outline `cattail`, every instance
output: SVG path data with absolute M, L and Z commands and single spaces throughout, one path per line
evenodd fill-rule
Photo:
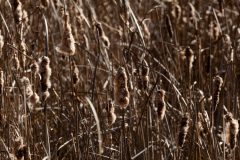
M 102 25 L 100 22 L 96 22 L 95 24 L 96 30 L 101 41 L 104 46 L 104 47 L 109 48 L 110 46 L 110 42 L 108 38 L 105 34 L 103 30 Z
M 226 128 L 226 144 L 230 146 L 231 149 L 234 149 L 236 145 L 238 132 L 239 130 L 239 125 L 238 120 L 234 119 L 232 116 L 232 114 L 228 114 L 226 117 L 226 123 L 227 121 Z
M 24 54 L 21 54 L 21 58 L 20 61 L 21 59 L 20 63 L 23 69 L 24 67 L 25 69 L 26 59 L 26 45 L 24 41 L 21 41 L 20 47 L 20 51 Z
M 57 52 L 66 56 L 70 56 L 74 55 L 76 50 L 75 45 L 75 40 L 73 36 L 71 26 L 69 22 L 69 16 L 70 15 L 66 14 L 64 16 L 64 31 L 61 43 L 55 48 Z
M 186 58 L 189 71 L 190 72 L 192 70 L 194 58 L 194 53 L 190 47 L 187 47 L 185 50 L 185 56 Z
M 39 103 L 40 98 L 39 97 L 35 91 L 29 98 L 29 102 L 33 105 Z
M 36 76 L 38 74 L 39 70 L 39 65 L 35 60 L 30 66 L 31 72 Z
M 211 39 L 214 39 L 212 40 L 217 41 L 219 39 L 220 31 L 218 26 L 216 22 L 211 22 L 209 26 L 209 32 L 208 33 Z
M 165 96 L 165 92 L 162 88 L 161 90 L 158 90 L 156 95 L 155 99 L 157 110 L 158 116 L 160 120 L 163 120 L 166 110 Z
M 4 93 L 3 92 L 4 86 L 4 76 L 3 71 L 0 71 L 0 94 Z
M 28 18 L 28 14 L 26 10 L 23 10 L 23 12 L 22 23 L 25 25 L 27 25 L 29 20 Z
M 149 82 L 149 68 L 148 63 L 144 60 L 143 59 L 142 66 L 142 77 L 143 89 L 147 89 Z
M 107 36 L 105 35 L 104 35 L 100 37 L 101 40 L 104 46 L 104 47 L 109 48 L 110 46 L 110 42 Z
M 13 69 L 17 71 L 17 69 L 18 71 L 20 67 L 20 63 L 18 58 L 16 54 L 14 54 L 13 57 Z
M 171 22 L 169 15 L 167 15 L 166 18 L 166 25 L 169 36 L 171 39 L 173 36 L 173 30 Z
M 72 78 L 73 82 L 74 85 L 78 84 L 79 80 L 79 70 L 76 64 L 74 64 L 74 70 Z
M 2 49 L 4 45 L 4 41 L 3 37 L 1 33 L 1 29 L 0 32 L 0 58 L 2 55 Z
M 181 148 L 185 142 L 186 137 L 188 132 L 189 126 L 189 115 L 187 112 L 183 117 L 181 121 L 180 128 L 180 130 L 178 138 L 178 143 Z
M 109 125 L 111 125 L 115 123 L 117 117 L 116 117 L 114 104 L 113 104 L 111 100 L 109 100 L 107 108 L 107 112 L 108 120 Z
M 198 113 L 198 116 L 197 129 L 199 137 L 203 137 L 207 134 L 208 130 L 207 123 L 202 114 L 203 113 Z
M 125 69 L 122 67 L 119 68 L 114 80 L 114 90 L 115 104 L 120 106 L 121 109 L 125 109 L 128 105 L 129 103 L 129 99 L 130 95 L 128 90 L 128 86 L 127 82 L 128 80 Z
M 40 62 L 40 70 L 39 70 L 41 77 L 40 84 L 41 82 L 41 90 L 43 94 L 43 100 L 45 100 L 49 97 L 50 93 L 49 94 L 48 90 L 51 86 L 51 84 L 50 77 L 52 72 L 50 66 L 50 59 L 48 57 L 45 56 L 41 57 L 39 64 Z
M 218 0 L 219 5 L 219 9 L 222 14 L 223 12 L 223 0 Z
M 41 0 L 41 4 L 45 7 L 48 7 L 49 5 L 49 0 Z
M 18 160 L 21 160 L 23 157 L 24 160 L 28 160 L 29 159 L 28 150 L 27 146 L 25 145 L 22 146 L 16 150 L 15 155 Z
M 171 12 L 172 16 L 176 19 L 177 23 L 178 23 L 181 17 L 181 8 L 178 4 L 174 4 L 173 8 Z
M 214 79 L 214 83 L 213 96 L 213 109 L 212 107 L 213 111 L 215 111 L 219 102 L 219 97 L 222 85 L 223 84 L 223 80 L 220 76 L 216 76 Z
M 32 94 L 33 96 L 33 92 L 32 87 L 30 83 L 30 80 L 26 77 L 22 77 L 21 80 L 22 86 L 24 87 L 25 91 L 25 93 L 28 99 Z
M 24 159 L 24 160 L 28 160 L 30 159 L 28 150 L 27 146 L 23 144 L 23 138 L 21 137 L 19 137 L 15 139 L 14 144 L 14 153 L 15 157 L 19 160 Z
M 12 4 L 13 8 L 13 11 L 15 23 L 18 25 L 22 20 L 23 15 L 23 11 L 22 2 L 21 4 L 20 0 L 13 0 L 13 6 Z
M 99 22 L 97 22 L 96 21 L 95 26 L 97 30 L 99 38 L 100 37 L 104 36 L 104 32 L 102 26 L 103 25 Z

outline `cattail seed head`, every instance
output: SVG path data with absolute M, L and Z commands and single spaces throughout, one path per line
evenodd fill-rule
M 110 42 L 107 36 L 105 35 L 101 36 L 100 38 L 103 43 L 104 47 L 109 48 L 110 46 Z
M 28 98 L 33 95 L 33 92 L 32 87 L 30 81 L 27 77 L 22 77 L 21 80 L 22 86 L 24 87 L 25 91 L 25 93 L 27 97 Z
M 223 84 L 223 80 L 220 76 L 216 76 L 214 79 L 214 83 L 213 96 L 213 109 L 212 107 L 213 111 L 215 111 L 219 102 L 219 97 L 222 85 Z
M 108 120 L 109 125 L 111 125 L 115 123 L 117 117 L 115 113 L 115 109 L 114 105 L 111 100 L 109 100 L 107 108 L 107 112 Z
M 64 31 L 62 39 L 60 44 L 55 48 L 57 52 L 66 56 L 70 56 L 74 55 L 76 50 L 75 45 L 75 40 L 73 36 L 71 26 L 69 22 L 69 16 L 70 15 L 66 14 L 64 16 Z
M 49 0 L 41 0 L 41 4 L 45 7 L 47 8 L 49 5 Z
M 183 117 L 181 121 L 180 128 L 180 130 L 178 138 L 178 143 L 181 148 L 185 142 L 186 137 L 189 129 L 189 115 L 187 112 Z
M 73 77 L 72 76 L 73 83 L 74 85 L 78 84 L 79 80 L 79 70 L 76 64 L 74 64 L 74 68 Z
M 181 17 L 181 12 L 182 12 L 181 8 L 178 4 L 174 4 L 173 7 L 172 11 L 171 12 L 172 16 L 176 19 L 177 23 L 178 23 Z
M 39 97 L 35 91 L 29 98 L 29 102 L 33 105 L 39 103 L 40 98 Z
M 128 80 L 126 72 L 124 68 L 122 67 L 121 66 L 118 70 L 118 71 L 114 79 L 114 92 L 115 104 L 120 106 L 121 109 L 125 109 L 128 105 L 129 103 L 129 99 L 130 95 L 128 89 L 128 83 L 127 85 Z
M 1 33 L 1 29 L 0 32 L 0 58 L 2 55 L 2 50 L 4 45 L 4 41 L 3 37 Z
M 238 120 L 234 119 L 231 114 L 230 116 L 229 114 L 229 117 L 227 118 L 229 118 L 227 123 L 226 124 L 226 144 L 230 146 L 231 149 L 234 149 L 236 147 L 237 137 L 239 129 L 239 125 Z
M 218 0 L 219 5 L 219 9 L 222 14 L 223 12 L 223 0 Z
M 41 90 L 42 90 L 44 99 L 48 98 L 50 94 L 49 94 L 48 90 L 51 86 L 50 75 L 51 77 L 52 72 L 50 66 L 50 59 L 48 57 L 44 56 L 40 58 L 40 70 L 39 70 L 41 77 L 41 82 L 40 80 L 41 86 Z
M 165 92 L 162 88 L 161 90 L 158 90 L 156 94 L 155 100 L 157 109 L 158 116 L 160 120 L 163 120 L 166 110 L 165 96 Z
M 2 94 L 4 89 L 4 76 L 3 71 L 0 71 L 0 94 Z
M 35 60 L 30 66 L 30 68 L 32 72 L 35 76 L 38 74 L 39 70 L 39 65 Z
M 13 69 L 17 71 L 17 69 L 18 71 L 20 67 L 20 63 L 18 58 L 16 54 L 14 54 L 13 57 Z
M 142 65 L 142 77 L 143 89 L 147 89 L 148 88 L 149 80 L 149 67 L 147 62 L 145 61 L 147 60 L 143 60 Z
M 18 25 L 22 20 L 23 14 L 22 2 L 21 4 L 20 0 L 13 0 L 13 6 L 12 4 L 13 7 L 13 11 L 15 23 Z
M 20 47 L 20 51 L 24 54 L 21 54 L 21 58 L 20 61 L 21 59 L 20 63 L 23 69 L 24 67 L 25 69 L 26 59 L 26 55 L 25 57 L 26 53 L 26 45 L 24 41 L 21 41 Z
M 194 53 L 192 49 L 189 47 L 188 46 L 185 50 L 185 55 L 187 62 L 187 64 L 188 66 L 190 72 L 193 66 L 194 57 Z
M 102 25 L 100 22 L 96 22 L 95 25 L 97 31 L 99 36 L 100 37 L 104 36 L 104 34 L 103 30 Z

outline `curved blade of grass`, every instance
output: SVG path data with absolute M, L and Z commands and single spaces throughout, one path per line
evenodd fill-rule
M 96 111 L 92 103 L 88 97 L 85 97 L 88 103 L 89 104 L 94 116 L 96 122 L 98 135 L 99 149 L 99 154 L 102 154 L 103 153 L 102 140 L 102 136 L 101 132 L 99 119 Z

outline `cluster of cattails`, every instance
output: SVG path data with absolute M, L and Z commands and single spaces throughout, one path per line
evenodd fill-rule
M 223 79 L 219 76 L 217 76 L 214 78 L 214 82 L 213 97 L 213 101 L 212 99 L 213 103 L 213 107 L 212 110 L 215 111 L 219 102 L 219 97 L 221 89 L 223 83 Z
M 239 125 L 238 120 L 234 119 L 232 114 L 228 112 L 229 113 L 225 116 L 226 122 L 226 144 L 232 149 L 234 149 L 236 147 L 237 137 L 239 130 Z
M 1 33 L 1 29 L 0 32 L 0 58 L 2 55 L 2 50 L 4 45 L 4 41 L 3 37 Z
M 57 52 L 65 56 L 71 56 L 75 54 L 76 50 L 75 44 L 75 40 L 73 36 L 69 18 L 69 16 L 70 15 L 66 14 L 64 16 L 64 32 L 62 38 L 61 43 L 55 48 Z
M 130 96 L 128 88 L 128 80 L 126 72 L 124 68 L 122 67 L 121 66 L 118 70 L 116 75 L 114 79 L 114 92 L 115 104 L 120 106 L 121 109 L 125 109 L 129 104 L 129 100 Z
M 155 100 L 157 111 L 158 116 L 159 120 L 163 120 L 166 110 L 165 95 L 165 91 L 162 89 L 161 89 L 157 91 L 155 98 Z
M 166 18 L 166 26 L 168 33 L 169 37 L 172 38 L 173 38 L 173 30 L 171 21 L 169 15 L 167 15 Z
M 110 42 L 108 38 L 105 34 L 104 29 L 103 31 L 102 24 L 100 22 L 96 22 L 95 25 L 98 35 L 101 41 L 104 45 L 105 47 L 109 48 L 110 46 Z
M 46 56 L 44 56 L 40 58 L 40 67 L 39 71 L 41 78 L 40 82 L 41 84 L 42 98 L 44 102 L 50 95 L 49 91 L 48 91 L 51 86 L 50 76 L 51 76 L 52 71 L 50 67 L 50 59 Z
M 149 80 L 149 67 L 147 62 L 145 61 L 147 60 L 143 60 L 142 65 L 142 77 L 143 89 L 147 89 L 148 88 Z
M 76 64 L 74 62 L 74 69 L 72 77 L 73 83 L 75 85 L 77 85 L 79 82 L 79 70 Z
M 185 57 L 186 59 L 189 72 L 190 74 L 193 66 L 194 58 L 194 54 L 193 50 L 189 47 L 186 47 L 185 52 Z
M 107 109 L 105 110 L 107 110 L 108 124 L 111 125 L 115 123 L 117 117 L 115 113 L 115 109 L 114 105 L 110 99 L 108 102 Z
M 180 127 L 180 131 L 178 137 L 178 145 L 181 147 L 184 145 L 186 138 L 189 128 L 189 122 L 190 124 L 189 120 L 190 121 L 189 115 L 187 112 L 183 117 L 181 121 Z

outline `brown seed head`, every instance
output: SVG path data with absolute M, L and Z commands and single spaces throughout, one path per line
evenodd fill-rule
M 129 100 L 130 94 L 129 94 L 127 82 L 128 80 L 125 69 L 122 67 L 121 66 L 118 70 L 118 71 L 114 79 L 114 90 L 115 104 L 120 106 L 121 109 L 125 109 L 128 105 L 129 104 Z
M 178 138 L 178 143 L 181 148 L 185 142 L 186 137 L 188 132 L 189 126 L 189 115 L 187 112 L 183 117 L 180 124 L 180 130 Z
M 163 120 L 166 110 L 165 96 L 165 92 L 162 88 L 161 90 L 158 90 L 156 94 L 155 100 L 157 109 L 158 116 L 160 120 Z

